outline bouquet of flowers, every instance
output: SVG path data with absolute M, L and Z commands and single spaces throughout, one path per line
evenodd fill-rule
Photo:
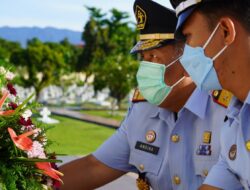
M 32 98 L 32 95 L 22 102 L 20 100 L 14 87 L 11 82 L 14 76 L 14 74 L 2 67 L 0 67 L 0 190 L 29 190 L 52 189 L 56 189 L 62 182 L 60 178 L 63 174 L 58 171 L 55 163 L 61 161 L 55 159 L 55 153 L 51 154 L 47 153 L 46 149 L 48 145 L 45 133 L 45 128 L 34 124 L 31 118 L 32 112 L 36 111 L 37 105 L 35 102 L 29 103 Z

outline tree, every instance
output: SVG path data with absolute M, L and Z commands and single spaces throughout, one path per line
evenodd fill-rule
M 20 43 L 16 42 L 11 42 L 0 38 L 0 59 L 6 61 L 4 62 L 9 62 L 10 57 L 13 52 L 18 51 L 21 49 Z
M 82 34 L 82 38 L 85 42 L 85 46 L 82 53 L 79 57 L 76 67 L 78 71 L 84 71 L 86 75 L 86 77 L 85 81 L 87 81 L 88 77 L 92 75 L 92 70 L 91 66 L 97 62 L 101 61 L 102 57 L 106 56 L 105 55 L 103 51 L 102 44 L 106 44 L 102 41 L 104 40 L 102 30 L 104 23 L 105 25 L 104 18 L 107 15 L 103 13 L 102 14 L 101 10 L 93 7 L 86 7 L 87 9 L 90 13 L 90 18 L 88 22 L 86 24 L 84 28 L 84 32 Z
M 129 54 L 130 49 L 133 47 L 136 36 L 135 27 L 131 27 L 131 24 L 128 20 L 128 14 L 125 12 L 121 12 L 116 9 L 110 11 L 111 15 L 108 19 L 99 9 L 91 8 L 87 8 L 90 12 L 90 20 L 85 26 L 83 34 L 86 44 L 83 53 L 80 57 L 79 63 L 83 70 L 92 74 L 95 76 L 94 83 L 94 87 L 96 91 L 108 87 L 110 90 L 110 96 L 116 99 L 119 107 L 121 101 L 136 84 L 135 75 L 137 68 L 137 60 Z
M 20 76 L 22 83 L 23 87 L 34 87 L 38 98 L 41 90 L 51 84 L 58 80 L 58 79 L 63 72 L 66 65 L 64 57 L 64 53 L 61 49 L 61 47 L 56 45 L 52 47 L 52 44 L 44 44 L 37 39 L 33 39 L 29 41 L 26 49 L 22 49 L 18 51 L 13 53 L 11 57 L 11 62 L 18 66 L 24 67 L 26 72 Z

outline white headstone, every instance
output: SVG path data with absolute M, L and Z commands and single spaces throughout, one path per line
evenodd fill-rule
M 51 115 L 51 111 L 46 107 L 44 107 L 40 112 L 40 116 L 41 114 L 42 118 L 38 118 L 38 120 L 44 122 L 42 123 L 52 124 L 59 123 L 59 121 L 51 118 L 49 116 Z

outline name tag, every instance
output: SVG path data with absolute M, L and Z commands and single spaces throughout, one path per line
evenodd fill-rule
M 138 141 L 137 140 L 135 147 L 135 149 L 141 150 L 149 153 L 157 155 L 159 150 L 159 147 L 158 147 L 151 145 Z

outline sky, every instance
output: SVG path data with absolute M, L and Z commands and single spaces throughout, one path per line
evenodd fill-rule
M 15 27 L 24 26 L 33 27 L 31 26 L 44 27 L 53 27 L 66 29 L 70 29 L 76 31 L 82 31 L 85 24 L 89 17 L 88 12 L 84 6 L 93 6 L 101 9 L 106 12 L 112 8 L 116 8 L 119 10 L 128 12 L 131 16 L 131 20 L 135 21 L 133 14 L 133 6 L 134 0 L 1 0 L 0 13 L 0 27 L 5 26 L 10 26 Z M 169 0 L 154 0 L 157 2 L 165 6 L 170 7 Z

